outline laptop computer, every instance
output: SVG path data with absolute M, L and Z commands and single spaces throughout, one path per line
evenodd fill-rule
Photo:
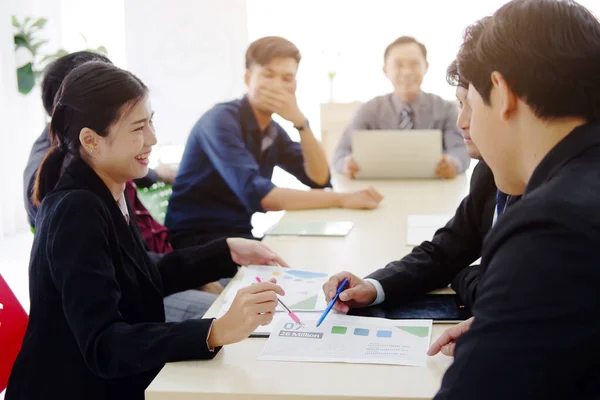
M 417 179 L 436 178 L 435 170 L 443 155 L 442 134 L 441 130 L 356 130 L 353 135 L 352 139 L 353 157 L 361 169 L 356 175 L 356 179 Z

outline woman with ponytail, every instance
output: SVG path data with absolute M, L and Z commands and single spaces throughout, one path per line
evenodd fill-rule
M 147 175 L 140 179 L 128 181 L 126 185 L 125 193 L 133 212 L 131 214 L 139 227 L 147 249 L 150 253 L 151 260 L 158 262 L 162 254 L 172 251 L 167 228 L 153 218 L 138 196 L 137 187 L 147 188 L 160 181 L 173 184 L 174 170 L 162 163 L 155 170 L 149 169 Z M 52 116 L 56 99 L 62 83 L 70 72 L 82 64 L 92 61 L 100 61 L 112 64 L 109 59 L 101 55 L 87 51 L 79 51 L 62 56 L 48 65 L 44 70 L 41 86 L 41 99 L 48 116 Z M 223 288 L 219 283 L 209 283 L 197 290 L 189 290 L 169 295 L 164 300 L 166 320 L 170 322 L 177 322 L 192 318 L 198 318 L 205 314 L 208 309 L 218 296 L 214 293 Z M 32 146 L 23 176 L 24 203 L 30 226 L 34 229 L 38 207 L 34 204 L 33 194 L 37 172 L 43 160 L 52 147 L 49 125 L 48 123 Z
M 235 274 L 238 265 L 284 263 L 275 254 L 258 242 L 235 238 L 213 241 L 200 251 L 196 248 L 168 253 L 156 266 L 149 258 L 123 193 L 126 181 L 143 177 L 148 171 L 148 157 L 156 140 L 152 120 L 152 113 L 146 86 L 132 74 L 104 62 L 90 62 L 78 67 L 67 76 L 60 89 L 50 126 L 53 147 L 40 166 L 34 189 L 34 200 L 39 206 L 30 264 L 30 318 L 22 348 L 13 367 L 6 394 L 6 400 L 47 398 L 74 399 L 143 399 L 145 389 L 166 362 L 213 358 L 221 346 L 243 340 L 258 327 L 271 321 L 278 295 L 285 294 L 274 282 L 264 282 L 239 291 L 229 312 L 219 319 L 195 319 L 177 323 L 165 323 L 163 297 L 171 293 L 187 290 Z M 66 156 L 72 158 L 63 171 Z M 220 268 L 208 268 L 217 263 Z
M 68 153 L 68 145 L 60 141 L 60 135 L 57 134 L 58 130 L 62 128 L 64 117 L 65 107 L 59 103 L 56 106 L 51 122 L 50 129 L 51 140 L 52 146 L 42 162 L 37 174 L 34 186 L 34 192 L 32 197 L 33 203 L 38 208 L 43 197 L 55 187 L 61 174 L 63 164 Z

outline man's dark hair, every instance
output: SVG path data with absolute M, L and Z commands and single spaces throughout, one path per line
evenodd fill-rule
M 446 79 L 448 83 L 452 86 L 456 86 L 464 88 L 468 88 L 468 83 L 463 80 L 459 73 L 458 69 L 458 65 L 456 60 L 454 60 L 447 69 L 446 74 Z
M 469 85 L 468 81 L 461 75 L 459 69 L 458 65 L 458 61 L 456 59 L 448 66 L 446 73 L 446 79 L 448 83 L 452 86 L 456 86 L 461 87 L 467 89 Z M 471 36 L 474 38 L 479 38 L 483 32 L 483 28 L 484 28 L 487 22 L 488 24 L 491 18 L 492 17 L 488 16 L 480 20 L 476 24 L 471 27 Z
M 401 36 L 394 41 L 386 47 L 384 54 L 384 62 L 385 62 L 390 51 L 395 47 L 399 45 L 414 44 L 418 45 L 426 61 L 427 59 L 427 50 L 424 44 L 418 41 L 414 37 L 408 36 Z
M 491 75 L 495 70 L 502 75 L 515 95 L 527 103 L 539 118 L 546 119 L 565 117 L 583 117 L 589 120 L 596 119 L 600 114 L 600 23 L 589 10 L 572 0 L 514 0 L 497 10 L 491 17 L 482 19 L 466 29 L 463 42 L 457 57 L 458 70 L 462 80 L 473 85 L 486 104 L 490 105 Z
M 298 64 L 302 58 L 300 52 L 294 44 L 288 40 L 284 38 L 276 36 L 268 36 L 257 40 L 252 43 L 247 50 L 246 55 L 246 67 L 247 69 L 256 64 L 263 66 L 269 64 L 274 58 L 293 58 Z
M 87 51 L 80 51 L 65 55 L 49 64 L 45 69 L 41 86 L 43 105 L 48 115 L 52 115 L 56 95 L 63 81 L 70 72 L 77 67 L 89 61 L 100 61 L 110 63 L 112 62 L 106 57 L 99 54 Z

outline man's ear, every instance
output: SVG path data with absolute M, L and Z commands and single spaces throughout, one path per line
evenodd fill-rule
M 249 68 L 247 68 L 244 75 L 244 81 L 246 86 L 248 87 L 249 85 L 251 74 L 251 72 Z
M 511 89 L 502 74 L 496 71 L 493 71 L 490 77 L 492 84 L 492 89 L 494 100 L 494 102 L 499 102 L 501 115 L 502 120 L 506 121 L 516 110 L 518 101 L 517 97 Z

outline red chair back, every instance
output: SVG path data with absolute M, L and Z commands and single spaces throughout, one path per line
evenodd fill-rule
M 10 288 L 0 274 L 0 392 L 2 392 L 6 387 L 14 362 L 21 347 L 28 321 L 28 316 Z

